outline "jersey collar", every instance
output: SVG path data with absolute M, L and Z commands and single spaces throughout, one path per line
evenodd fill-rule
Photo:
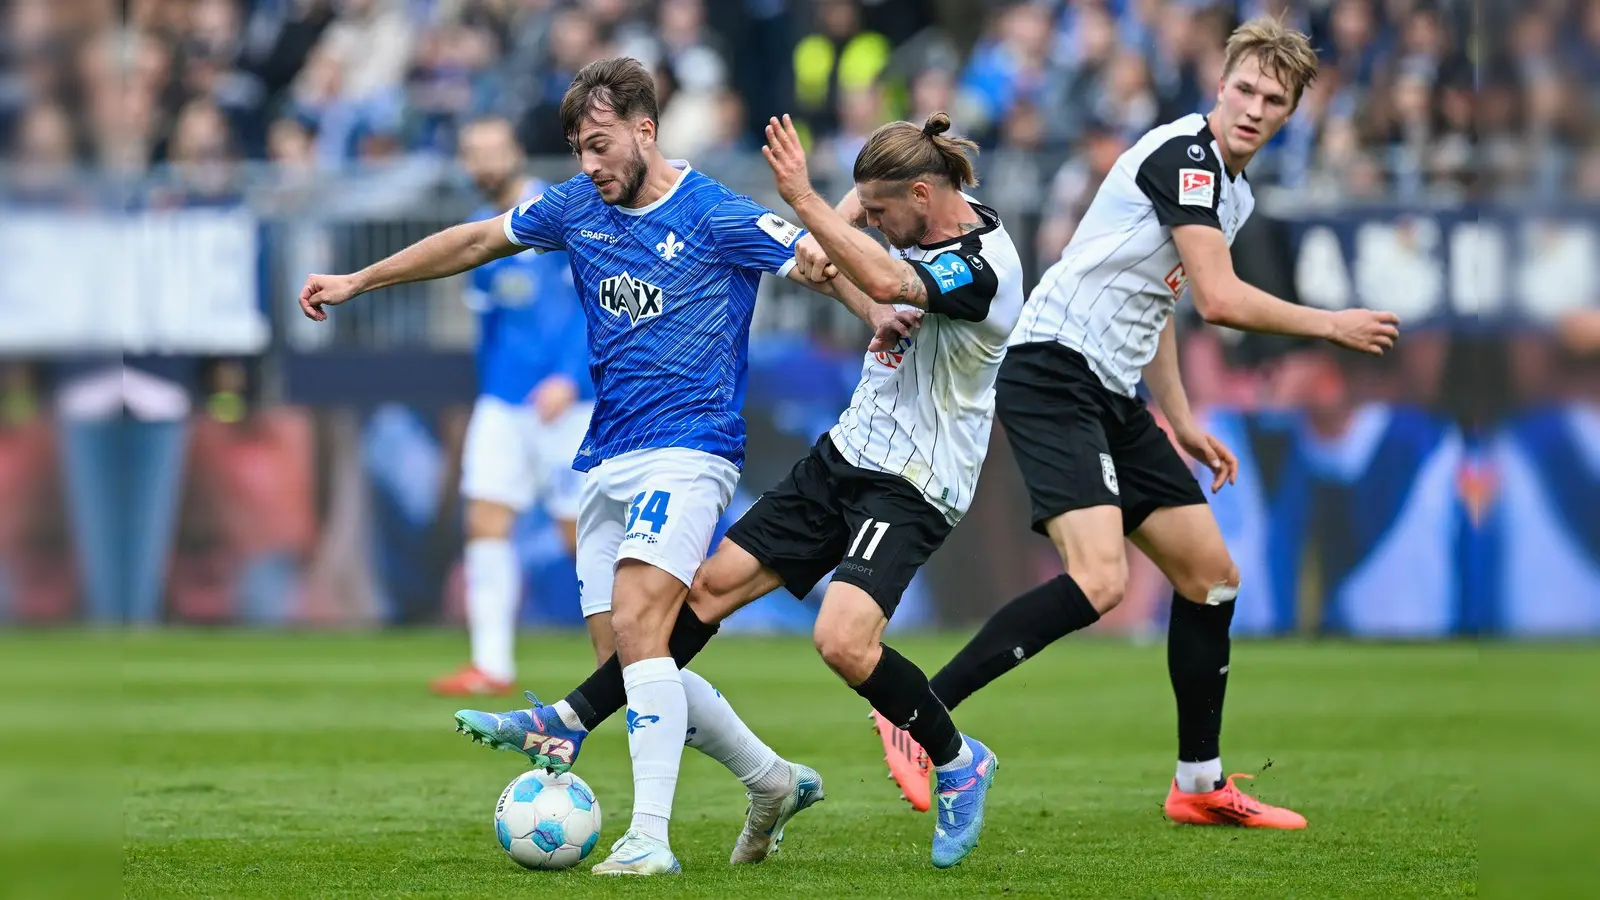
M 688 161 L 683 159 L 673 159 L 668 162 L 674 168 L 680 170 L 681 174 L 668 191 L 655 201 L 643 208 L 629 208 L 618 206 L 612 208 L 625 215 L 632 216 L 643 216 L 661 207 L 669 201 L 688 178 L 693 170 Z

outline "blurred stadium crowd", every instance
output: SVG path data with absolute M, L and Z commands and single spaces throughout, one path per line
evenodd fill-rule
M 1033 277 L 1057 257 L 1116 157 L 1149 126 L 1210 107 L 1229 29 L 1254 14 L 1276 14 L 1312 35 L 1323 69 L 1296 116 L 1249 167 L 1260 205 L 1233 249 L 1244 278 L 1298 302 L 1398 309 L 1408 327 L 1399 351 L 1374 363 L 1185 323 L 1181 359 L 1192 403 L 1242 456 L 1252 479 L 1212 500 L 1250 585 L 1235 630 L 1425 636 L 1471 633 L 1600 633 L 1600 312 L 1600 0 L 5 0 L 0 9 L 0 242 L 0 620 L 417 623 L 460 614 L 459 458 L 475 331 L 458 279 L 393 289 L 317 328 L 293 312 L 293 291 L 309 271 L 351 271 L 470 214 L 482 202 L 453 159 L 458 126 L 484 114 L 508 117 L 546 180 L 574 172 L 554 110 L 577 68 L 604 55 L 632 54 L 659 74 L 662 149 L 779 209 L 757 141 L 768 115 L 794 113 L 810 146 L 819 188 L 843 191 L 856 151 L 879 123 L 943 110 L 982 144 L 980 197 L 1002 213 Z M 746 408 L 752 451 L 731 519 L 836 417 L 859 371 L 859 332 L 846 313 L 769 279 L 757 307 Z M 896 624 L 962 623 L 1060 565 L 1015 512 L 1025 503 L 1006 450 L 994 450 L 970 524 L 910 593 Z M 517 527 L 531 622 L 575 622 L 571 561 L 537 508 Z M 1138 563 L 1120 626 L 1137 630 L 1161 617 L 1159 573 Z M 751 606 L 758 627 L 804 627 L 804 607 Z
M 1600 191 L 1600 152 L 1590 115 L 1600 92 L 1600 0 L 1475 3 L 1464 0 L 1056 0 L 1005 3 L 976 0 L 10 0 L 0 33 L 0 126 L 24 189 L 57 194 L 73 163 L 131 176 L 168 162 L 181 168 L 193 193 L 226 190 L 232 163 L 254 159 L 328 172 L 361 161 L 449 156 L 457 123 L 485 113 L 510 115 L 534 155 L 566 152 L 552 113 L 576 68 L 603 55 L 633 54 L 658 71 L 664 96 L 663 139 L 671 153 L 700 160 L 750 150 L 765 116 L 790 110 L 802 120 L 824 159 L 846 168 L 866 133 L 881 121 L 945 109 L 988 149 L 1073 154 L 1075 164 L 1056 177 L 1055 195 L 1067 206 L 1083 200 L 1096 169 L 1151 124 L 1206 107 L 1221 66 L 1221 42 L 1237 17 L 1277 14 L 1310 33 L 1324 60 L 1323 75 L 1292 124 L 1252 168 L 1252 179 L 1341 195 L 1414 197 L 1432 189 L 1456 197 L 1522 192 Z

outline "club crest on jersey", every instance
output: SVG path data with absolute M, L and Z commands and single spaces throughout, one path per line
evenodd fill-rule
M 1099 457 L 1101 464 L 1104 484 L 1112 494 L 1120 496 L 1119 486 L 1113 460 L 1109 454 L 1100 453 Z
M 671 261 L 677 253 L 685 247 L 682 241 L 677 240 L 674 232 L 669 230 L 664 241 L 657 244 L 654 248 L 664 261 Z
M 659 315 L 663 310 L 664 297 L 659 287 L 634 278 L 625 272 L 620 275 L 604 279 L 600 284 L 599 299 L 601 307 L 616 316 L 626 316 L 632 325 L 637 325 L 640 321 Z
M 1178 204 L 1210 207 L 1214 204 L 1215 176 L 1213 172 L 1201 169 L 1181 168 L 1179 172 L 1180 180 Z

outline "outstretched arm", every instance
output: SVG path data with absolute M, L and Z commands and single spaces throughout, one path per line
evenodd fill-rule
M 1202 224 L 1175 225 L 1171 230 L 1188 280 L 1195 308 L 1208 323 L 1249 331 L 1320 338 L 1352 350 L 1378 355 L 1393 347 L 1398 337 L 1399 317 L 1391 312 L 1355 309 L 1332 312 L 1288 303 L 1244 282 L 1236 275 L 1225 238 L 1218 228 Z
M 404 283 L 448 277 L 471 269 L 497 258 L 508 256 L 524 249 L 508 240 L 501 217 L 454 226 L 436 233 L 364 269 L 349 275 L 310 274 L 298 300 L 303 312 L 311 320 L 324 321 L 328 317 L 325 307 L 342 304 L 362 293 Z

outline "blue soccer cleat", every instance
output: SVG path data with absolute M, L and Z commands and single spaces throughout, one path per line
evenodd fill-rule
M 935 798 L 937 816 L 932 844 L 932 861 L 937 868 L 948 868 L 960 862 L 976 847 L 983 824 L 986 795 L 993 781 L 998 764 L 995 754 L 978 741 L 964 735 L 962 739 L 972 751 L 973 764 L 954 771 L 938 773 Z
M 525 754 L 535 767 L 555 773 L 567 772 L 575 762 L 588 731 L 568 727 L 554 710 L 540 703 L 531 691 L 524 694 L 532 706 L 528 709 L 497 713 L 461 709 L 456 713 L 457 731 L 468 734 L 470 739 L 493 749 L 512 750 Z

